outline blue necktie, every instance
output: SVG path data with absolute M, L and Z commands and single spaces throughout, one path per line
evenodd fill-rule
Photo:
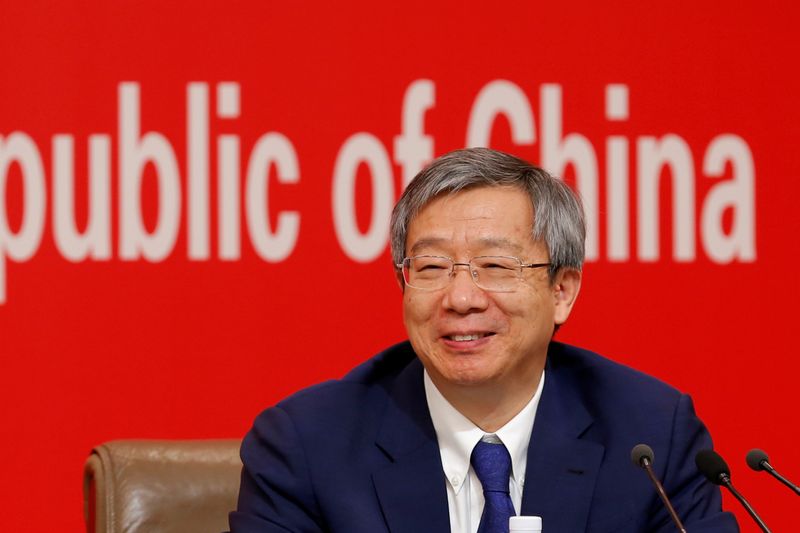
M 471 464 L 483 488 L 485 503 L 479 527 L 477 533 L 509 533 L 509 518 L 516 515 L 509 493 L 509 481 L 511 470 L 511 460 L 509 452 L 501 442 L 497 444 L 481 441 L 473 449 L 471 457 Z

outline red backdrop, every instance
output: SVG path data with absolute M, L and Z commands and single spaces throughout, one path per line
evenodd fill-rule
M 559 336 L 661 377 L 691 394 L 741 488 L 775 531 L 791 530 L 793 496 L 778 484 L 745 468 L 743 456 L 750 447 L 763 447 L 784 474 L 800 480 L 795 386 L 800 368 L 795 353 L 800 164 L 795 156 L 798 136 L 798 9 L 792 2 L 684 5 L 671 2 L 605 6 L 594 3 L 413 4 L 233 2 L 215 7 L 203 2 L 4 2 L 0 19 L 0 419 L 2 530 L 80 531 L 82 464 L 92 446 L 108 439 L 240 437 L 260 410 L 302 386 L 340 375 L 372 353 L 405 337 L 386 239 L 386 211 L 419 161 L 480 141 L 544 164 L 580 187 L 597 233 L 577 309 Z M 756 531 L 745 514 L 725 496 L 746 531 Z

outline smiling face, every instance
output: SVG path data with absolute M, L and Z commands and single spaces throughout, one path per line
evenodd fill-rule
M 535 387 L 544 364 L 548 345 L 556 325 L 567 319 L 580 285 L 580 273 L 573 270 L 560 271 L 552 284 L 545 269 L 523 269 L 521 279 L 513 292 L 488 292 L 477 287 L 463 267 L 459 267 L 450 283 L 443 289 L 429 291 L 406 287 L 403 296 L 404 319 L 411 343 L 437 387 L 446 397 L 448 389 L 465 387 L 498 386 L 514 391 Z M 484 255 L 514 256 L 526 263 L 549 262 L 547 246 L 532 239 L 533 209 L 527 193 L 513 187 L 480 187 L 437 198 L 425 206 L 409 224 L 406 245 L 406 255 L 442 255 L 464 263 L 474 257 Z

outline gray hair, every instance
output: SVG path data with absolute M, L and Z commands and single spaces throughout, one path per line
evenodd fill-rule
M 510 154 L 485 148 L 472 148 L 453 151 L 438 158 L 414 177 L 401 196 L 392 213 L 391 224 L 391 244 L 392 258 L 395 266 L 404 260 L 408 227 L 420 210 L 435 198 L 472 188 L 483 187 L 512 186 L 520 189 L 530 196 L 534 217 L 532 236 L 535 241 L 544 241 L 548 249 L 551 265 L 549 270 L 551 281 L 560 268 L 566 267 L 580 270 L 584 261 L 585 229 L 584 213 L 579 198 L 562 180 L 554 177 L 544 170 Z

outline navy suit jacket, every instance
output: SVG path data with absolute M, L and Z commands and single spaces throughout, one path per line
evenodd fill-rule
M 325 532 L 340 533 L 450 533 L 446 487 L 437 440 L 425 398 L 422 365 L 407 341 L 386 350 L 337 381 L 326 382 L 297 393 L 259 415 L 242 444 L 243 473 L 237 511 L 230 514 L 231 533 Z M 738 532 L 734 516 L 721 511 L 721 493 L 695 470 L 694 456 L 699 449 L 712 447 L 710 436 L 694 412 L 690 398 L 657 380 L 588 351 L 552 342 L 548 354 L 545 383 L 530 441 L 521 514 L 542 516 L 545 532 L 671 532 L 675 529 L 645 473 L 630 463 L 630 448 L 644 442 L 654 448 L 656 472 L 689 532 Z

